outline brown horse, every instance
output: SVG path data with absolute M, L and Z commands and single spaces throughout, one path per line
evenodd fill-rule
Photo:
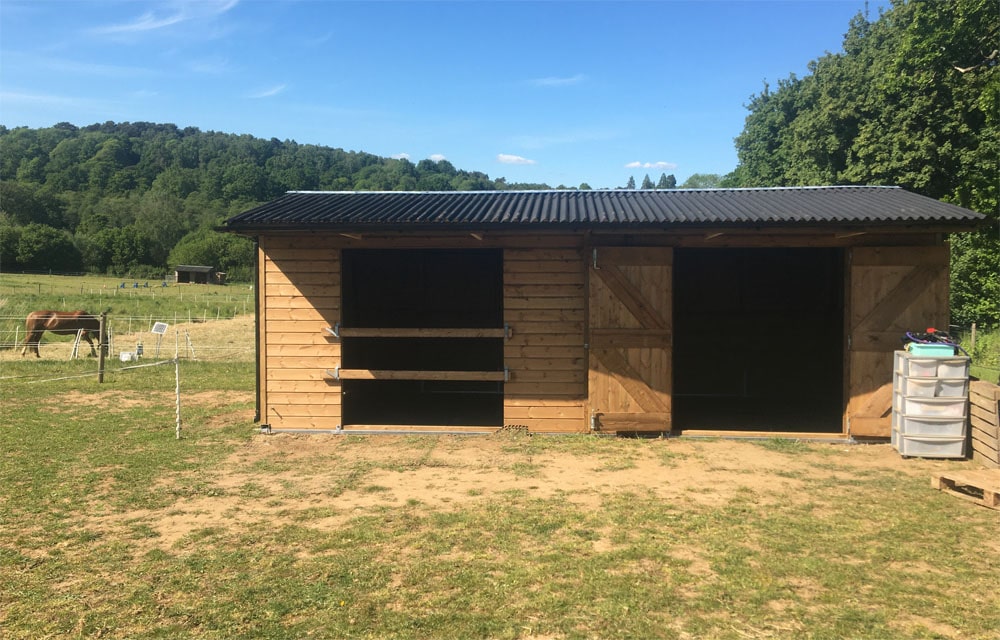
M 82 336 L 91 347 L 91 356 L 97 356 L 92 336 L 97 337 L 100 341 L 100 322 L 99 317 L 82 310 L 67 312 L 48 310 L 30 312 L 26 320 L 26 329 L 27 333 L 21 355 L 25 355 L 29 348 L 34 351 L 36 357 L 40 357 L 39 348 L 40 339 L 45 331 L 60 335 L 75 335 L 79 330 L 83 330 Z

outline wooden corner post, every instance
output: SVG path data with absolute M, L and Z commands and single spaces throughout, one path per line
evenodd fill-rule
M 104 379 L 105 362 L 106 352 L 108 348 L 106 337 L 106 330 L 107 312 L 101 312 L 99 320 L 99 341 L 98 356 L 99 360 L 98 365 L 98 383 L 103 383 Z

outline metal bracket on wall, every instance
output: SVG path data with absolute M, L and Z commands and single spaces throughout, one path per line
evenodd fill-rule
M 332 378 L 338 381 L 340 380 L 340 366 L 336 366 L 333 371 L 326 369 L 325 374 L 327 377 Z
M 512 337 L 512 330 L 509 324 L 510 323 L 505 323 L 504 325 L 505 339 L 509 341 Z
M 327 327 L 323 330 L 335 337 L 340 338 L 340 322 L 336 322 L 333 327 Z

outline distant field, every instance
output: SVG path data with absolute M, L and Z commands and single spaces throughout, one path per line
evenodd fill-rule
M 114 336 L 149 331 L 155 321 L 166 322 L 172 325 L 230 318 L 254 313 L 254 295 L 251 284 L 218 285 L 174 284 L 161 281 L 129 280 L 99 276 L 64 276 L 0 274 L 0 350 L 11 349 L 23 339 L 25 317 L 32 311 L 42 309 L 67 310 L 83 310 L 96 314 L 106 312 Z M 45 334 L 42 343 L 71 343 L 72 338 Z

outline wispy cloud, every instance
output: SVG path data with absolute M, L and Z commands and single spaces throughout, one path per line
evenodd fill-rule
M 445 155 L 441 154 L 433 154 L 428 158 L 434 162 L 438 162 L 443 161 L 447 159 Z
M 652 162 L 633 161 L 623 166 L 630 169 L 639 168 L 665 170 L 673 170 L 679 166 L 675 163 L 662 161 Z
M 501 153 L 497 155 L 496 159 L 501 164 L 524 165 L 533 165 L 538 163 L 534 160 L 529 159 L 521 156 Z
M 404 160 L 409 160 L 410 158 L 410 154 L 404 152 L 402 153 L 395 154 L 389 157 L 393 158 L 391 159 Z
M 137 33 L 147 32 L 165 28 L 188 21 L 210 19 L 227 12 L 236 6 L 240 0 L 174 0 L 167 11 L 148 11 L 131 21 L 94 28 L 93 33 L 107 35 Z
M 582 83 L 587 79 L 585 75 L 581 74 L 577 74 L 569 77 L 552 77 L 536 78 L 531 80 L 530 84 L 541 87 L 559 87 L 575 85 Z
M 254 99 L 261 99 L 275 96 L 283 92 L 286 88 L 286 84 L 281 84 L 248 94 L 247 97 Z
M 72 111 L 79 114 L 94 114 L 99 113 L 106 117 L 113 115 L 117 117 L 117 110 L 121 105 L 118 101 L 111 102 L 73 96 L 34 93 L 18 91 L 2 91 L 0 95 L 0 103 L 10 106 L 16 106 L 39 113 L 43 113 L 50 109 L 57 109 L 61 113 Z
M 0 101 L 8 103 L 16 103 L 20 104 L 42 106 L 46 105 L 63 106 L 71 106 L 79 103 L 78 99 L 61 96 L 29 93 L 13 91 L 4 91 L 0 93 Z
M 37 56 L 15 51 L 5 51 L 3 55 L 9 66 L 18 66 L 24 68 L 39 67 L 53 72 L 71 74 L 77 76 L 94 76 L 114 78 L 137 77 L 154 75 L 155 72 L 148 68 L 122 65 L 114 65 L 85 62 L 68 58 Z

